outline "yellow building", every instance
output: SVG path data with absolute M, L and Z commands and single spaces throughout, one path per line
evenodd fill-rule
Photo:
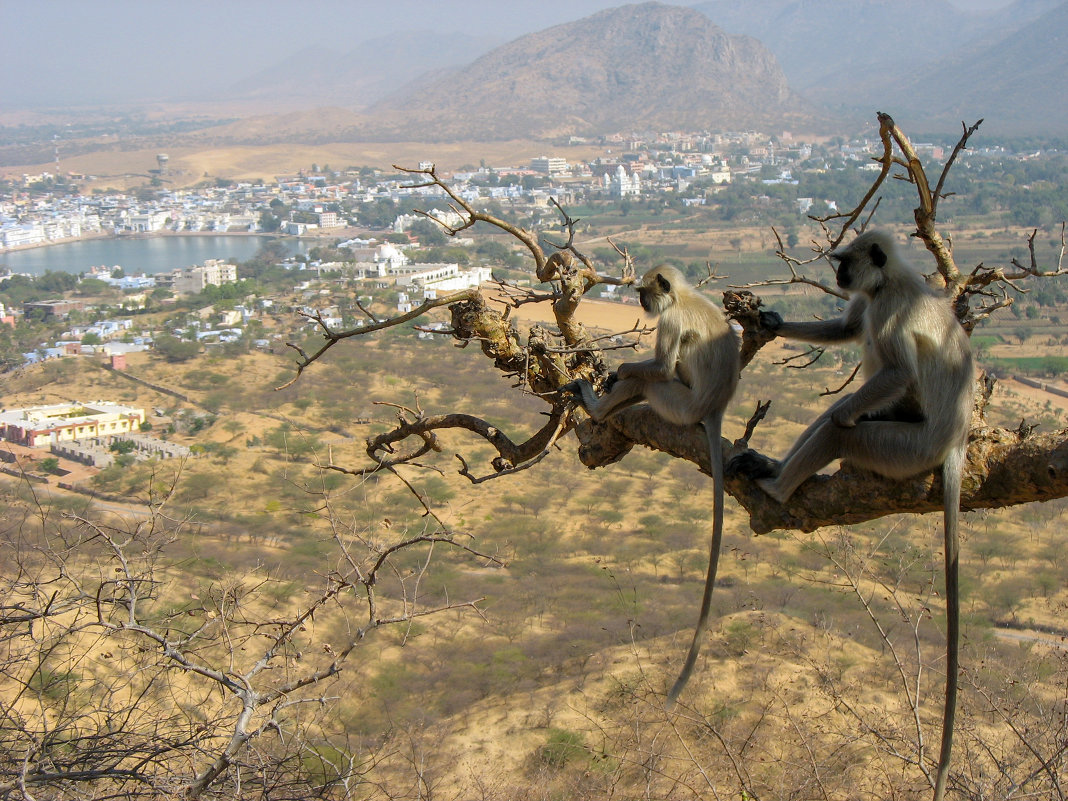
M 136 432 L 145 420 L 144 409 L 102 401 L 88 403 L 70 403 L 0 411 L 0 435 L 3 439 L 29 447 L 45 448 L 55 443 Z

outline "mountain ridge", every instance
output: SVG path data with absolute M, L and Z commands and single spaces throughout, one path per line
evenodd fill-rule
M 461 66 L 470 60 L 470 54 L 484 51 L 502 44 L 497 37 L 484 37 L 455 33 L 441 37 L 429 30 L 416 30 L 367 39 L 346 52 L 317 46 L 309 46 L 264 69 L 232 84 L 223 94 L 235 100 L 255 100 L 267 97 L 290 108 L 320 105 L 363 109 L 425 75 Z
M 1017 0 L 1008 6 L 988 12 L 964 12 L 944 0 L 803 0 L 763 0 L 764 14 L 754 15 L 750 5 L 731 0 L 707 0 L 693 6 L 727 31 L 758 37 L 776 55 L 794 88 L 817 105 L 852 122 L 870 121 L 876 107 L 945 134 L 959 130 L 961 118 L 987 117 L 985 130 L 1011 134 L 1054 133 L 1068 131 L 1068 115 L 1050 86 L 1064 86 L 1060 76 L 1068 73 L 1065 42 L 1049 42 L 1058 30 L 1064 31 L 1066 3 L 1061 0 Z
M 790 89 L 774 55 L 752 37 L 729 35 L 694 9 L 651 2 L 605 10 L 584 19 L 528 34 L 482 56 L 455 74 L 394 95 L 369 107 L 368 114 L 402 119 L 379 126 L 386 130 L 432 129 L 440 136 L 586 135 L 630 130 L 719 129 L 760 128 L 774 130 L 815 124 L 820 117 L 815 108 Z
M 983 131 L 1000 135 L 1065 135 L 1068 130 L 1068 33 L 1068 2 L 1056 7 L 996 42 L 991 48 L 976 51 L 966 48 L 947 55 L 934 64 L 929 71 L 899 85 L 887 98 L 917 118 L 914 125 L 940 129 L 959 129 L 962 121 L 970 123 L 984 117 Z M 932 95 L 932 103 L 917 104 L 915 98 Z M 938 76 L 936 88 L 931 88 L 931 74 Z

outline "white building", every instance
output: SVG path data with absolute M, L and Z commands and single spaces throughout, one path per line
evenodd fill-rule
M 641 192 L 641 183 L 640 176 L 636 173 L 633 175 L 629 175 L 623 165 L 619 165 L 610 179 L 609 186 L 609 191 L 612 197 L 621 198 L 631 196 L 638 196 Z
M 340 220 L 337 213 L 332 211 L 323 211 L 318 214 L 318 224 L 320 228 L 328 228 L 343 227 L 345 223 L 341 220 Z
M 137 232 L 154 232 L 161 231 L 165 228 L 168 216 L 166 212 L 162 211 L 156 212 L 134 213 L 129 216 L 129 220 L 127 226 L 130 230 Z
M 437 297 L 437 293 L 449 293 L 479 286 L 482 283 L 492 279 L 492 270 L 487 267 L 476 267 L 460 271 L 458 264 L 411 264 L 404 274 L 399 274 L 395 282 L 397 286 L 420 288 L 425 298 Z
M 44 228 L 39 224 L 30 224 L 28 225 L 14 225 L 4 226 L 0 231 L 3 247 L 12 248 L 41 244 L 47 241 L 45 235 Z
M 464 218 L 457 212 L 450 210 L 445 211 L 435 208 L 429 211 L 429 215 L 436 220 L 439 220 L 451 228 L 456 228 L 463 224 Z M 415 221 L 428 219 L 426 216 L 419 214 L 404 214 L 398 216 L 395 220 L 393 226 L 394 233 L 402 233 L 408 230 Z
M 290 221 L 283 221 L 281 228 L 283 233 L 291 235 L 300 236 L 305 234 L 309 231 L 318 229 L 318 224 L 314 223 Z
M 713 184 L 730 184 L 732 178 L 729 166 L 723 164 L 711 167 L 708 174 Z
M 568 173 L 570 169 L 568 163 L 564 158 L 556 157 L 539 156 L 531 159 L 530 168 L 535 171 L 552 176 L 564 174 Z
M 406 268 L 410 260 L 397 246 L 391 243 L 382 243 L 372 251 L 368 252 L 354 251 L 357 258 L 355 266 L 357 273 L 360 277 L 372 276 L 379 277 L 385 277 L 393 273 L 400 272 Z M 370 262 L 365 260 L 369 254 Z
M 235 265 L 216 259 L 208 259 L 204 264 L 179 269 L 172 272 L 174 291 L 180 294 L 196 294 L 204 290 L 205 286 L 212 285 L 218 286 L 223 284 L 237 281 L 237 271 Z

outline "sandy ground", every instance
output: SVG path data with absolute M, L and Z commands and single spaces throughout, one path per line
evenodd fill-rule
M 655 325 L 655 321 L 648 317 L 638 304 L 635 297 L 628 302 L 607 301 L 584 299 L 579 306 L 576 316 L 586 327 L 607 332 L 625 331 L 634 326 L 636 322 L 646 325 Z M 510 319 L 514 320 L 521 329 L 529 327 L 532 323 L 556 323 L 551 308 L 547 303 L 533 303 L 511 309 Z
M 1048 402 L 1054 407 L 1068 413 L 1068 398 L 1050 393 L 1040 389 L 1028 386 L 1012 378 L 999 379 L 999 390 L 1011 396 L 1018 397 L 1028 402 L 1043 405 Z
M 33 449 L 5 440 L 0 445 L 1 449 L 14 453 L 17 460 L 15 464 L 7 464 L 4 466 L 20 468 L 27 471 L 39 471 L 38 462 L 52 455 L 45 449 Z M 96 474 L 99 470 L 61 457 L 56 457 L 62 470 L 68 471 L 65 475 L 49 477 L 49 484 L 66 483 L 75 483 Z
M 315 164 L 335 170 L 367 166 L 389 171 L 393 165 L 416 168 L 421 161 L 433 161 L 440 172 L 451 172 L 466 166 L 477 166 L 481 161 L 498 166 L 527 166 L 532 158 L 547 153 L 551 145 L 530 140 L 512 140 L 496 142 L 463 142 L 335 143 L 312 145 L 296 143 L 255 146 L 194 147 L 182 146 L 122 151 L 104 151 L 61 157 L 60 171 L 92 176 L 82 185 L 83 191 L 109 188 L 126 189 L 147 184 L 157 166 L 157 154 L 162 151 L 168 154 L 168 174 L 161 177 L 166 186 L 182 187 L 219 177 L 237 180 L 270 180 L 279 175 L 292 175 Z M 55 171 L 55 162 L 41 164 L 0 167 L 0 176 L 18 178 L 25 174 Z M 595 157 L 604 151 L 599 146 L 567 147 L 563 154 L 570 160 L 581 160 Z

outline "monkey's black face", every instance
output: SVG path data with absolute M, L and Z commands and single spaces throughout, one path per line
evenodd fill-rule
M 876 241 L 860 247 L 855 243 L 841 251 L 829 254 L 830 259 L 836 264 L 836 279 L 839 287 L 851 292 L 859 292 L 871 295 L 878 291 L 885 282 L 884 269 L 888 261 L 888 256 Z
M 653 310 L 652 296 L 652 290 L 646 287 L 639 287 L 637 290 L 639 297 L 639 302 L 644 311 L 651 314 Z
M 671 302 L 669 295 L 661 291 L 656 287 L 643 287 L 637 289 L 639 296 L 639 302 L 642 308 L 647 314 L 654 315 L 660 315 Z
M 852 282 L 851 268 L 853 264 L 853 260 L 852 256 L 845 254 L 835 254 L 831 253 L 830 257 L 836 264 L 835 268 L 836 272 L 836 280 L 839 287 L 843 289 L 849 289 Z
M 658 268 L 651 271 L 644 276 L 640 284 L 635 287 L 638 293 L 640 304 L 645 312 L 652 315 L 660 315 L 673 301 L 671 282 L 660 271 L 666 268 Z

